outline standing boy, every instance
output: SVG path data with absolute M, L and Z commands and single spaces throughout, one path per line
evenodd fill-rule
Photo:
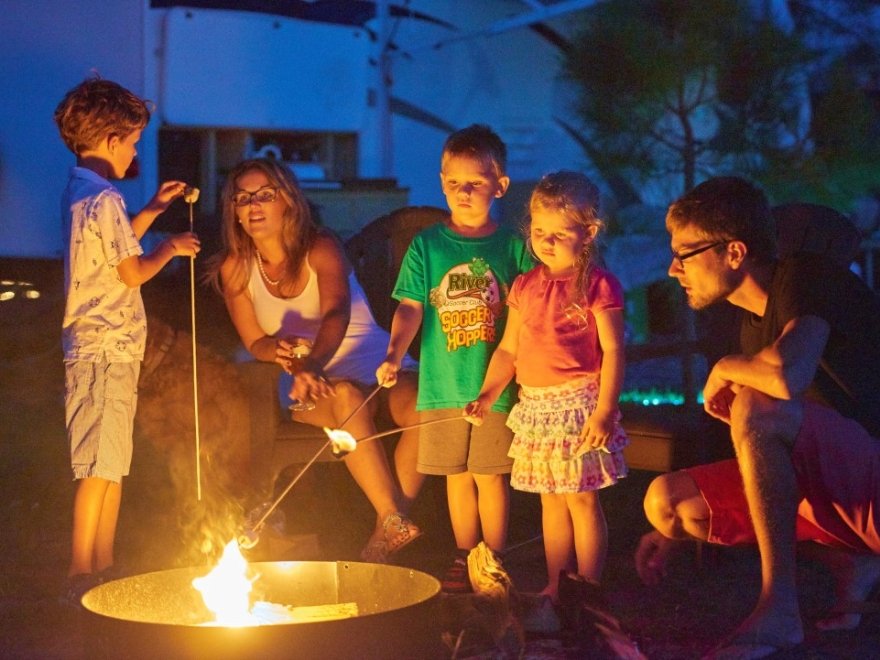
M 136 155 L 136 145 L 151 115 L 147 103 L 116 83 L 96 78 L 84 81 L 66 94 L 53 115 L 63 140 L 77 158 L 61 201 L 65 233 L 65 309 L 62 332 L 65 368 L 65 399 L 66 421 L 74 479 L 79 481 L 74 501 L 71 563 L 63 599 L 77 605 L 83 593 L 100 582 L 114 563 L 113 549 L 122 489 L 121 478 L 129 473 L 133 444 L 133 428 L 140 364 L 143 359 L 147 329 L 140 285 L 152 278 L 175 256 L 195 257 L 200 243 L 193 233 L 183 233 L 164 239 L 152 253 L 144 255 L 139 240 L 157 217 L 184 191 L 185 183 L 177 181 L 164 182 L 142 212 L 129 221 L 122 195 L 107 179 L 122 179 Z
M 506 172 L 506 147 L 488 126 L 473 125 L 450 135 L 443 146 L 440 180 L 451 214 L 447 223 L 435 225 L 417 235 L 405 255 L 393 296 L 400 302 L 393 319 L 386 360 L 377 371 L 378 382 L 393 383 L 404 355 L 421 326 L 422 330 L 418 402 L 422 422 L 461 414 L 462 408 L 478 395 L 490 357 L 502 337 L 506 296 L 513 279 L 533 266 L 523 240 L 507 227 L 499 226 L 490 216 L 492 201 L 504 195 L 510 182 Z M 446 592 L 469 591 L 466 556 L 482 540 L 496 553 L 504 549 L 508 530 L 509 496 L 507 479 L 512 461 L 507 455 L 512 436 L 504 421 L 515 400 L 513 385 L 506 387 L 481 426 L 472 426 L 464 419 L 423 428 L 419 441 L 418 472 L 446 476 L 449 513 L 458 552 L 442 583 Z

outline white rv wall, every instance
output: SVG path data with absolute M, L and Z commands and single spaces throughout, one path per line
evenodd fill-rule
M 581 150 L 561 129 L 555 118 L 572 116 L 565 99 L 564 87 L 558 79 L 561 51 L 527 27 L 520 27 L 494 34 L 476 34 L 480 29 L 512 16 L 528 13 L 535 4 L 513 0 L 488 2 L 468 0 L 413 0 L 408 7 L 442 19 L 456 27 L 452 29 L 411 18 L 399 20 L 394 29 L 394 42 L 398 49 L 392 59 L 393 86 L 390 94 L 437 116 L 457 130 L 475 122 L 490 125 L 507 144 L 509 155 L 508 170 L 514 184 L 529 185 L 546 172 L 563 167 L 583 167 L 585 159 Z M 410 189 L 410 203 L 446 206 L 439 185 L 440 152 L 447 133 L 398 115 L 393 115 L 393 141 L 394 169 L 400 185 Z M 515 218 L 520 214 L 520 199 L 500 200 L 506 217 Z M 548 23 L 563 34 L 571 30 L 572 14 L 552 19 Z
M 143 43 L 143 0 L 78 0 L 4 0 L 0 8 L 3 16 L 0 20 L 0 84 L 4 99 L 0 107 L 0 242 L 0 256 L 25 257 L 59 257 L 62 246 L 59 200 L 75 158 L 63 144 L 53 121 L 53 112 L 66 91 L 84 79 L 95 69 L 105 78 L 114 80 L 140 94 L 144 88 Z M 119 185 L 132 208 L 137 210 L 144 202 L 142 178 Z
M 366 75 L 369 39 L 363 30 L 245 12 L 187 10 L 176 8 L 168 11 L 165 19 L 163 55 L 161 66 L 161 114 L 164 121 L 175 126 L 201 126 L 312 131 L 360 131 L 366 104 Z
M 139 210 L 158 185 L 157 129 L 164 122 L 172 125 L 284 130 L 355 131 L 360 135 L 359 175 L 375 176 L 379 154 L 375 137 L 377 119 L 367 100 L 377 83 L 372 46 L 363 30 L 243 12 L 149 8 L 149 0 L 2 0 L 0 28 L 0 83 L 6 96 L 0 112 L 0 256 L 58 257 L 61 253 L 59 198 L 74 158 L 61 143 L 51 113 L 65 92 L 94 70 L 157 103 L 156 113 L 139 144 L 140 177 L 119 184 L 132 212 Z M 568 115 L 558 77 L 560 52 L 526 27 L 451 42 L 437 50 L 428 47 L 530 9 L 533 3 L 515 0 L 413 0 L 408 6 L 456 25 L 454 30 L 406 17 L 396 21 L 391 31 L 397 54 L 393 57 L 391 94 L 456 129 L 475 122 L 490 124 L 507 143 L 510 151 L 509 174 L 522 191 L 549 169 L 584 166 L 582 151 L 560 129 L 555 118 Z M 445 206 L 438 180 L 440 149 L 449 131 L 396 114 L 392 116 L 392 174 L 409 194 L 409 203 Z M 519 216 L 522 201 L 510 194 L 499 206 L 508 218 Z M 571 18 L 552 19 L 553 26 L 564 30 Z

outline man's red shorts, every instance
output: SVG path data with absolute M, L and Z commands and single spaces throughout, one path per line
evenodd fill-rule
M 792 455 L 800 497 L 796 525 L 797 538 L 858 552 L 880 554 L 880 440 L 871 437 L 862 426 L 829 408 L 808 402 L 805 406 L 804 422 L 796 439 Z M 742 477 L 735 459 L 683 470 L 694 479 L 710 509 L 709 542 L 728 545 L 757 542 L 743 491 Z

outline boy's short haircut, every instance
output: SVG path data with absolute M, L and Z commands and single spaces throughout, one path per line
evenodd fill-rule
M 474 124 L 468 127 L 452 133 L 446 140 L 443 146 L 441 168 L 448 156 L 468 156 L 492 165 L 497 177 L 506 176 L 507 149 L 500 137 L 486 125 Z
M 68 91 L 54 112 L 54 119 L 66 146 L 76 155 L 97 148 L 102 141 L 115 134 L 123 140 L 136 130 L 144 128 L 149 121 L 151 113 L 150 104 L 117 83 L 99 78 L 89 78 Z

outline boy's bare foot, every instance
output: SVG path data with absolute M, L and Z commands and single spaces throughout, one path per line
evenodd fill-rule
M 739 626 L 737 630 L 703 658 L 707 660 L 752 660 L 769 656 L 783 650 L 794 648 L 801 644 L 804 638 L 803 627 L 795 600 L 795 609 L 792 613 L 786 606 L 774 606 L 767 602 L 761 602 L 747 619 Z
M 818 557 L 827 565 L 835 580 L 835 602 L 830 616 L 816 622 L 816 626 L 819 630 L 826 631 L 855 629 L 861 621 L 862 614 L 869 610 L 873 611 L 872 603 L 867 602 L 871 593 L 880 583 L 880 556 L 872 555 L 856 554 L 841 550 L 823 548 L 823 552 Z

